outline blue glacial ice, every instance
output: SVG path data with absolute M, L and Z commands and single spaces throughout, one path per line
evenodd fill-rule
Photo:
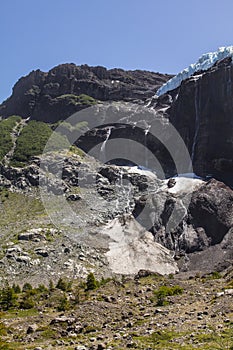
M 201 71 L 206 70 L 210 68 L 218 61 L 230 56 L 233 57 L 233 46 L 229 46 L 227 47 L 220 47 L 217 51 L 204 54 L 200 57 L 196 63 L 190 65 L 190 66 L 179 73 L 174 77 L 168 81 L 157 90 L 156 95 L 159 96 L 178 87 L 179 87 L 183 80 L 187 79 L 195 73 L 199 71 Z

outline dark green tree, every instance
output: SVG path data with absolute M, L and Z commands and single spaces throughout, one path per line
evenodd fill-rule
M 70 305 L 69 300 L 68 300 L 66 295 L 64 295 L 60 298 L 57 308 L 58 311 L 65 311 L 69 309 L 70 307 Z
M 29 291 L 33 289 L 31 284 L 29 283 L 25 283 L 23 286 L 22 291 L 25 292 Z
M 93 290 L 97 288 L 98 284 L 98 283 L 95 278 L 94 274 L 91 272 L 90 272 L 87 277 L 86 284 L 86 288 L 87 292 L 89 290 Z
M 61 278 L 60 278 L 57 283 L 56 288 L 57 288 L 63 291 L 66 291 L 68 286 L 67 287 L 67 282 L 65 281 Z
M 16 306 L 17 302 L 17 296 L 14 291 L 12 287 L 10 287 L 8 283 L 7 283 L 5 287 L 1 290 L 0 299 L 0 305 L 1 309 L 5 311 Z

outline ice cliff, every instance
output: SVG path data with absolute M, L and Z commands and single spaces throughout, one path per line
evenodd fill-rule
M 200 57 L 196 63 L 190 65 L 190 66 L 179 73 L 174 77 L 168 81 L 157 90 L 156 95 L 159 96 L 178 87 L 182 82 L 184 80 L 188 78 L 197 72 L 209 69 L 210 68 L 218 61 L 227 57 L 232 56 L 233 56 L 233 46 L 230 46 L 226 47 L 220 47 L 217 51 L 204 54 Z

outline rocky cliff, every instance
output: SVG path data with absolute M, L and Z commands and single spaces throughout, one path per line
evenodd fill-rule
M 223 180 L 229 181 L 233 173 L 233 96 L 233 88 L 232 84 L 233 78 L 233 69 L 232 60 L 230 57 L 219 61 L 211 68 L 205 72 L 198 73 L 183 82 L 176 92 L 176 95 L 169 111 L 169 119 L 179 132 L 184 140 L 189 150 L 192 160 L 194 171 L 198 174 L 203 176 L 210 174 Z
M 125 71 L 121 69 L 112 69 L 108 70 L 102 66 L 92 67 L 87 65 L 77 66 L 74 64 L 62 64 L 52 69 L 46 73 L 39 70 L 33 71 L 28 75 L 20 79 L 14 86 L 12 96 L 3 103 L 0 107 L 0 116 L 7 117 L 14 114 L 24 117 L 47 122 L 54 122 L 65 119 L 72 114 L 99 101 L 132 101 L 137 102 L 144 101 L 153 96 L 159 87 L 169 79 L 171 75 L 157 73 L 137 70 L 133 71 Z

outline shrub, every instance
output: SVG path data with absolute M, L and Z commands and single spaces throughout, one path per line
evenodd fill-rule
M 22 291 L 24 292 L 31 291 L 33 289 L 31 284 L 29 283 L 25 283 L 23 286 Z
M 94 274 L 92 272 L 88 274 L 86 282 L 86 288 L 87 292 L 89 290 L 93 290 L 97 288 L 98 284 L 98 283 L 95 278 Z
M 30 295 L 29 297 L 27 293 L 26 295 L 20 303 L 20 308 L 23 309 L 31 309 L 35 307 L 35 303 L 32 297 Z
M 65 311 L 69 309 L 70 308 L 70 304 L 68 300 L 66 295 L 65 295 L 61 297 L 58 304 L 57 309 L 59 311 Z
M 17 294 L 21 293 L 21 289 L 19 285 L 17 284 L 16 286 L 15 282 L 12 287 L 14 292 Z
M 67 282 L 62 279 L 64 278 L 59 278 L 58 282 L 57 283 L 56 288 L 57 288 L 63 291 L 64 292 L 66 292 L 68 286 Z
M 168 301 L 166 300 L 167 296 L 172 296 L 180 294 L 182 294 L 183 290 L 184 289 L 177 285 L 175 286 L 170 287 L 168 286 L 161 286 L 158 290 L 154 291 L 154 293 L 157 299 L 157 306 L 163 306 L 168 304 Z
M 77 95 L 71 94 L 63 94 L 65 95 L 61 95 L 56 99 L 67 101 L 68 104 L 76 105 L 76 106 L 80 105 L 84 105 L 89 106 L 93 105 L 97 103 L 97 100 L 96 100 L 92 97 L 88 95 L 84 94 Z
M 12 287 L 11 288 L 8 284 L 1 290 L 0 295 L 0 305 L 1 309 L 5 311 L 8 310 L 13 307 L 16 306 L 17 302 L 17 296 L 14 291 Z

